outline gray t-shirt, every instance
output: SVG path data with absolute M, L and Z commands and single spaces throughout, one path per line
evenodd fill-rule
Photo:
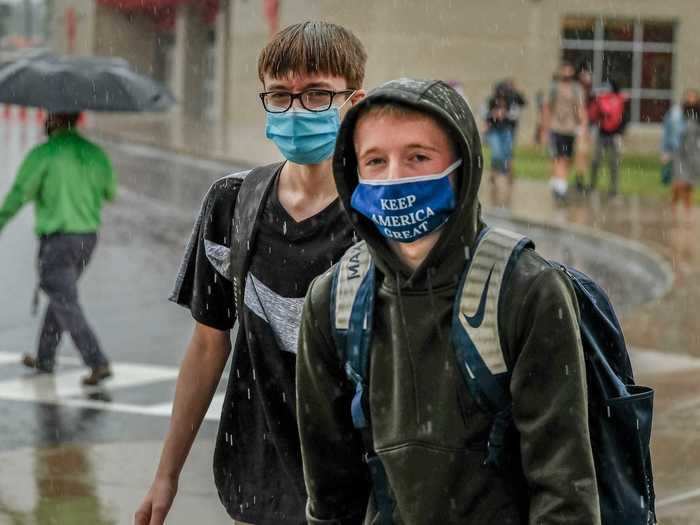
M 578 126 L 581 124 L 580 117 L 580 110 L 585 107 L 584 95 L 583 90 L 579 83 L 574 81 L 556 81 L 551 84 L 549 96 L 550 118 L 550 130 L 556 133 L 568 135 L 576 135 Z

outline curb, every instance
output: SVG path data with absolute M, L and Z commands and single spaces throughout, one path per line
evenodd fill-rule
M 661 291 L 652 299 L 642 304 L 644 305 L 655 304 L 668 295 L 675 280 L 675 274 L 670 263 L 660 254 L 643 242 L 631 240 L 606 231 L 583 225 L 567 222 L 565 226 L 548 223 L 538 219 L 532 219 L 526 216 L 512 213 L 506 210 L 505 212 L 490 208 L 484 208 L 484 215 L 512 221 L 516 223 L 537 227 L 544 230 L 569 233 L 617 245 L 644 258 L 648 259 L 658 269 L 664 278 Z

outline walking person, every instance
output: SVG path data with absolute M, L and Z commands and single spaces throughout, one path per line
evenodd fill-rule
M 601 519 L 589 428 L 585 368 L 574 292 L 563 271 L 550 266 L 530 246 L 518 241 L 519 258 L 510 257 L 509 284 L 502 287 L 504 264 L 481 264 L 481 252 L 496 253 L 513 240 L 503 238 L 481 251 L 481 239 L 491 235 L 481 216 L 478 195 L 482 168 L 481 145 L 475 120 L 467 103 L 443 82 L 400 79 L 379 87 L 351 110 L 342 124 L 334 159 L 334 173 L 339 194 L 362 241 L 350 249 L 338 267 L 315 280 L 308 291 L 301 324 L 297 378 L 297 405 L 306 484 L 309 494 L 307 523 L 479 524 L 492 525 L 531 523 L 600 525 Z M 494 419 L 461 375 L 482 373 L 474 366 L 465 369 L 456 355 L 455 322 L 477 331 L 476 340 L 492 373 L 510 379 L 511 409 L 503 413 L 517 428 L 512 443 L 496 431 Z M 499 457 L 508 442 L 519 452 L 512 462 L 501 464 Z M 465 271 L 468 262 L 483 280 L 472 287 Z M 455 307 L 469 298 L 469 315 L 455 317 Z M 500 338 L 489 330 L 500 324 Z
M 619 178 L 622 138 L 629 120 L 629 115 L 626 109 L 627 97 L 621 93 L 617 82 L 611 80 L 602 86 L 600 91 L 595 98 L 592 113 L 593 122 L 597 129 L 595 148 L 591 166 L 590 182 L 589 189 L 592 191 L 596 189 L 599 169 L 604 155 L 607 156 L 610 176 L 610 183 L 608 192 L 610 197 L 617 196 L 619 189 Z
M 52 373 L 55 367 L 57 350 L 64 332 L 70 335 L 90 373 L 82 379 L 82 384 L 90 386 L 97 385 L 112 374 L 108 358 L 104 354 L 79 302 L 77 283 L 89 262 L 97 243 L 97 235 L 101 222 L 101 210 L 103 202 L 115 199 L 117 182 L 108 157 L 100 148 L 83 137 L 76 129 L 79 113 L 66 114 L 49 114 L 45 126 L 47 141 L 33 149 L 22 163 L 15 181 L 0 209 L 0 231 L 25 203 L 34 202 L 36 213 L 36 233 L 39 238 L 38 271 L 40 288 L 49 299 L 39 337 L 37 355 L 24 354 L 22 364 L 40 373 Z
M 674 105 L 665 116 L 661 160 L 671 174 L 671 188 L 672 196 L 671 203 L 674 220 L 679 220 L 678 213 L 678 208 L 682 205 L 685 211 L 687 220 L 691 222 L 693 209 L 692 198 L 693 191 L 700 178 L 700 143 L 698 139 L 698 116 L 700 112 L 700 91 L 693 89 L 688 89 L 684 93 L 680 104 Z
M 490 150 L 490 174 L 491 196 L 492 205 L 499 207 L 508 206 L 512 189 L 512 166 L 514 142 L 514 137 L 517 121 L 512 114 L 517 111 L 511 107 L 516 103 L 510 99 L 508 91 L 503 83 L 499 83 L 494 87 L 494 91 L 487 101 L 485 120 L 485 138 Z
M 261 82 L 260 109 L 266 113 L 265 133 L 287 160 L 225 177 L 214 183 L 207 194 L 187 249 L 171 300 L 190 309 L 194 322 L 194 332 L 180 368 L 171 421 L 153 483 L 135 515 L 136 525 L 162 525 L 176 495 L 181 470 L 219 382 L 231 350 L 230 331 L 239 322 L 213 462 L 214 477 L 219 496 L 229 515 L 238 523 L 262 525 L 303 525 L 306 499 L 295 408 L 295 371 L 298 330 L 303 300 L 311 280 L 331 267 L 355 240 L 353 228 L 344 215 L 332 175 L 331 159 L 340 122 L 347 109 L 362 98 L 366 56 L 363 45 L 348 29 L 326 22 L 305 22 L 289 26 L 276 34 L 260 53 L 257 72 Z
M 574 180 L 575 188 L 578 193 L 583 193 L 586 189 L 585 175 L 589 169 L 590 163 L 592 145 L 595 135 L 595 130 L 593 125 L 594 119 L 594 114 L 593 116 L 595 96 L 593 92 L 593 77 L 588 65 L 584 63 L 579 65 L 577 72 L 576 79 L 581 87 L 586 108 L 586 112 L 588 119 L 587 133 L 583 134 L 577 138 L 577 142 L 574 157 Z
M 569 172 L 574 155 L 577 136 L 586 141 L 588 121 L 583 90 L 575 77 L 575 70 L 571 63 L 564 61 L 559 67 L 558 73 L 550 88 L 548 97 L 543 107 L 543 121 L 541 142 L 550 144 L 550 153 L 552 157 L 552 175 L 550 179 L 550 186 L 554 197 L 557 202 L 564 202 L 567 197 Z

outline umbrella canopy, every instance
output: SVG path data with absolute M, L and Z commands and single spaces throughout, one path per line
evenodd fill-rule
M 146 76 L 134 72 L 125 60 L 117 58 L 95 57 L 61 57 L 48 54 L 41 54 L 36 56 L 20 59 L 0 69 L 0 103 L 44 108 L 50 112 L 63 113 L 79 112 L 84 110 L 122 112 L 162 111 L 171 107 L 175 100 L 167 87 Z

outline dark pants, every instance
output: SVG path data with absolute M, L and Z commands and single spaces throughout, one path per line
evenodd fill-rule
M 609 194 L 616 195 L 619 188 L 619 178 L 620 154 L 616 135 L 611 135 L 599 133 L 596 143 L 594 154 L 591 167 L 591 178 L 590 185 L 592 190 L 597 186 L 598 172 L 602 161 L 604 153 L 607 153 L 610 175 L 610 183 Z
M 88 263 L 97 243 L 97 235 L 93 234 L 55 234 L 41 237 L 38 260 L 39 272 L 39 285 L 49 298 L 49 302 L 39 338 L 37 358 L 39 367 L 47 369 L 53 369 L 56 351 L 60 343 L 63 332 L 68 332 L 87 366 L 93 368 L 108 365 L 108 360 L 102 352 L 98 340 L 88 324 L 78 300 L 77 282 Z

